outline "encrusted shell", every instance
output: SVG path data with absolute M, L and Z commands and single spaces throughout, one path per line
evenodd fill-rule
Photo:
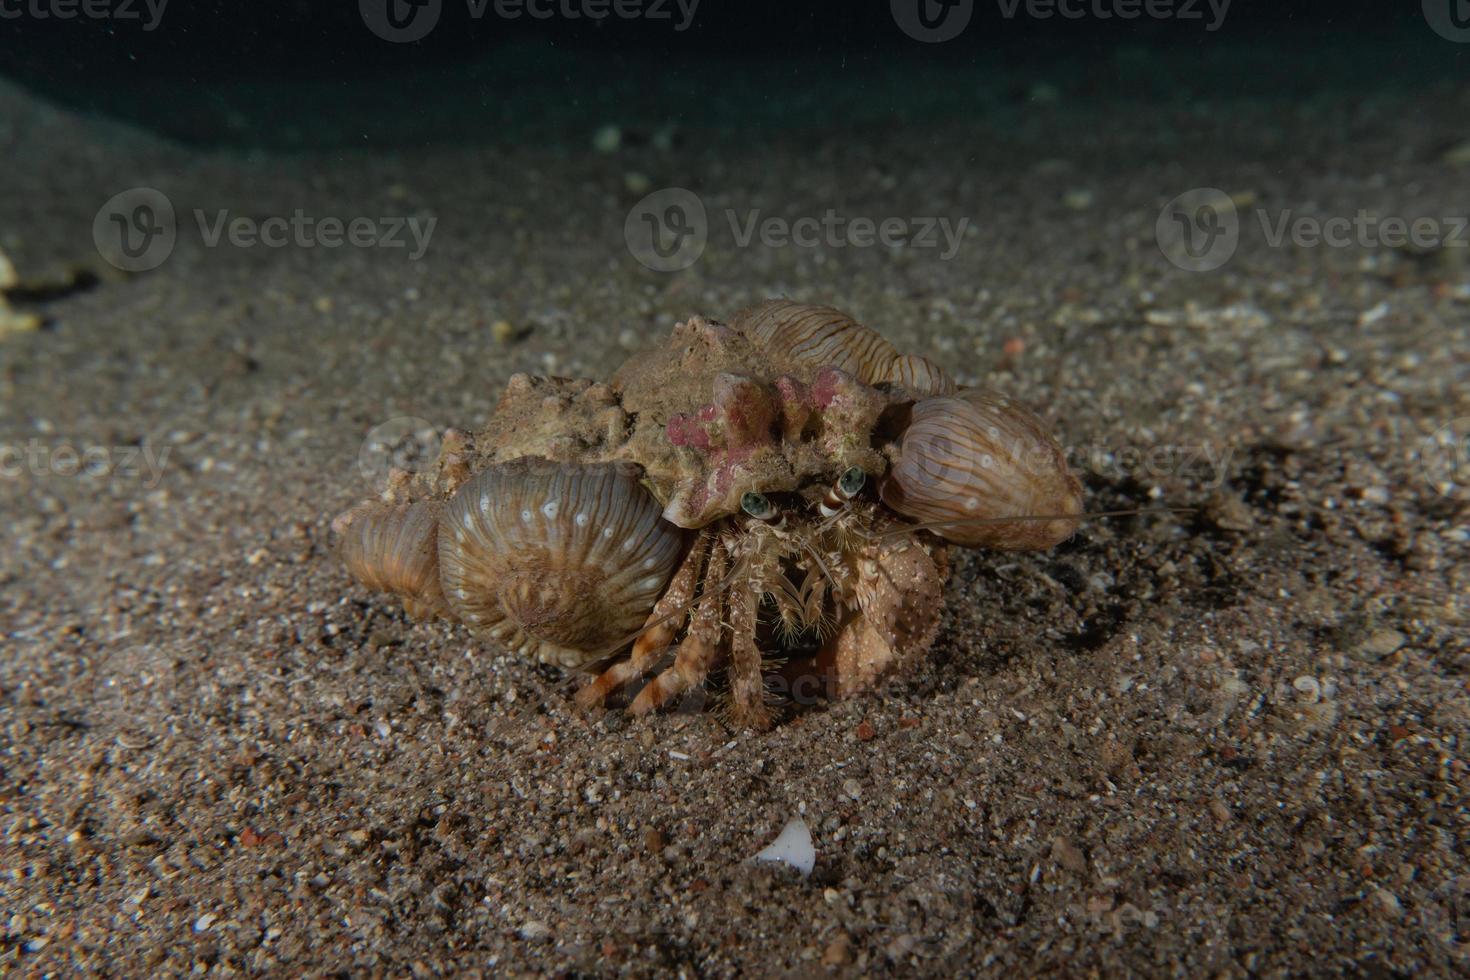
M 932 397 L 915 403 L 894 464 L 880 486 L 880 497 L 892 509 L 920 523 L 948 521 L 965 522 L 934 528 L 935 533 L 959 545 L 1005 549 L 1037 550 L 1052 547 L 1075 532 L 1077 519 L 994 521 L 1000 518 L 1080 514 L 1082 510 L 1081 484 L 1068 470 L 1064 453 L 1037 416 L 1003 396 L 968 388 L 953 396 Z
M 575 667 L 613 654 L 617 645 L 641 628 L 670 578 L 684 550 L 685 533 L 662 519 L 659 503 L 640 485 L 638 467 L 622 464 L 564 464 L 534 457 L 490 466 L 461 487 L 446 505 L 439 532 L 439 565 L 444 594 L 451 609 L 465 623 L 545 662 Z
M 393 504 L 374 501 L 345 515 L 341 529 L 340 555 L 350 574 L 368 589 L 394 594 L 402 600 L 406 612 L 415 619 L 427 618 L 443 611 L 444 603 L 439 581 L 436 533 L 440 506 L 430 501 Z

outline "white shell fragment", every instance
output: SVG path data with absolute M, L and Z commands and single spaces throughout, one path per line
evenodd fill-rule
M 800 816 L 795 816 L 788 821 L 774 841 L 754 856 L 753 860 L 786 864 L 795 869 L 803 876 L 809 875 L 814 868 L 816 856 L 813 841 L 808 826 Z

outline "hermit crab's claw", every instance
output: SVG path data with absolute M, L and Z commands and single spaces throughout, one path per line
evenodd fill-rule
M 892 467 L 879 486 L 880 497 L 890 508 L 951 542 L 965 546 L 1015 550 L 1042 550 L 1058 544 L 1075 532 L 1083 506 L 1080 482 L 1069 472 L 1063 450 L 1035 415 L 1004 396 L 967 388 L 955 395 L 926 398 L 914 403 L 910 421 L 901 437 Z
M 944 543 L 910 534 L 876 538 L 865 548 L 859 564 L 866 571 L 856 578 L 853 599 L 856 610 L 824 645 L 816 661 L 831 696 L 843 698 L 873 689 L 885 678 L 912 666 L 931 647 L 938 629 L 948 566 Z

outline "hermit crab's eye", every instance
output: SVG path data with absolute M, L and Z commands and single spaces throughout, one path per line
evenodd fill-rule
M 824 517 L 829 518 L 846 509 L 851 500 L 859 494 L 866 483 L 867 475 L 861 467 L 854 466 L 844 471 L 835 483 L 828 488 L 818 506 L 820 514 Z
M 777 510 L 767 497 L 757 492 L 746 492 L 741 499 L 741 507 L 743 511 L 752 517 L 765 521 L 771 520 L 777 516 Z

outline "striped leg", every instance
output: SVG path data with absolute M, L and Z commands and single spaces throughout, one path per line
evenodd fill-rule
M 577 691 L 574 700 L 580 709 L 589 710 L 602 704 L 609 695 L 644 676 L 658 662 L 675 638 L 693 601 L 704 559 L 710 548 L 710 536 L 702 533 L 696 540 L 651 613 L 643 630 L 635 640 L 628 658 L 613 664 Z
M 747 582 L 737 582 L 732 588 L 732 597 L 729 605 L 731 637 L 730 689 L 732 701 L 730 711 L 731 718 L 736 724 L 756 730 L 767 730 L 775 723 L 774 713 L 767 703 L 762 669 L 763 661 L 756 639 L 757 615 L 759 597 Z
M 724 544 L 716 543 L 711 554 L 705 580 L 705 591 L 699 601 L 687 635 L 679 647 L 673 664 L 650 681 L 629 706 L 630 714 L 639 715 L 650 713 L 703 682 L 721 657 L 721 613 L 723 606 L 724 583 L 728 562 Z

